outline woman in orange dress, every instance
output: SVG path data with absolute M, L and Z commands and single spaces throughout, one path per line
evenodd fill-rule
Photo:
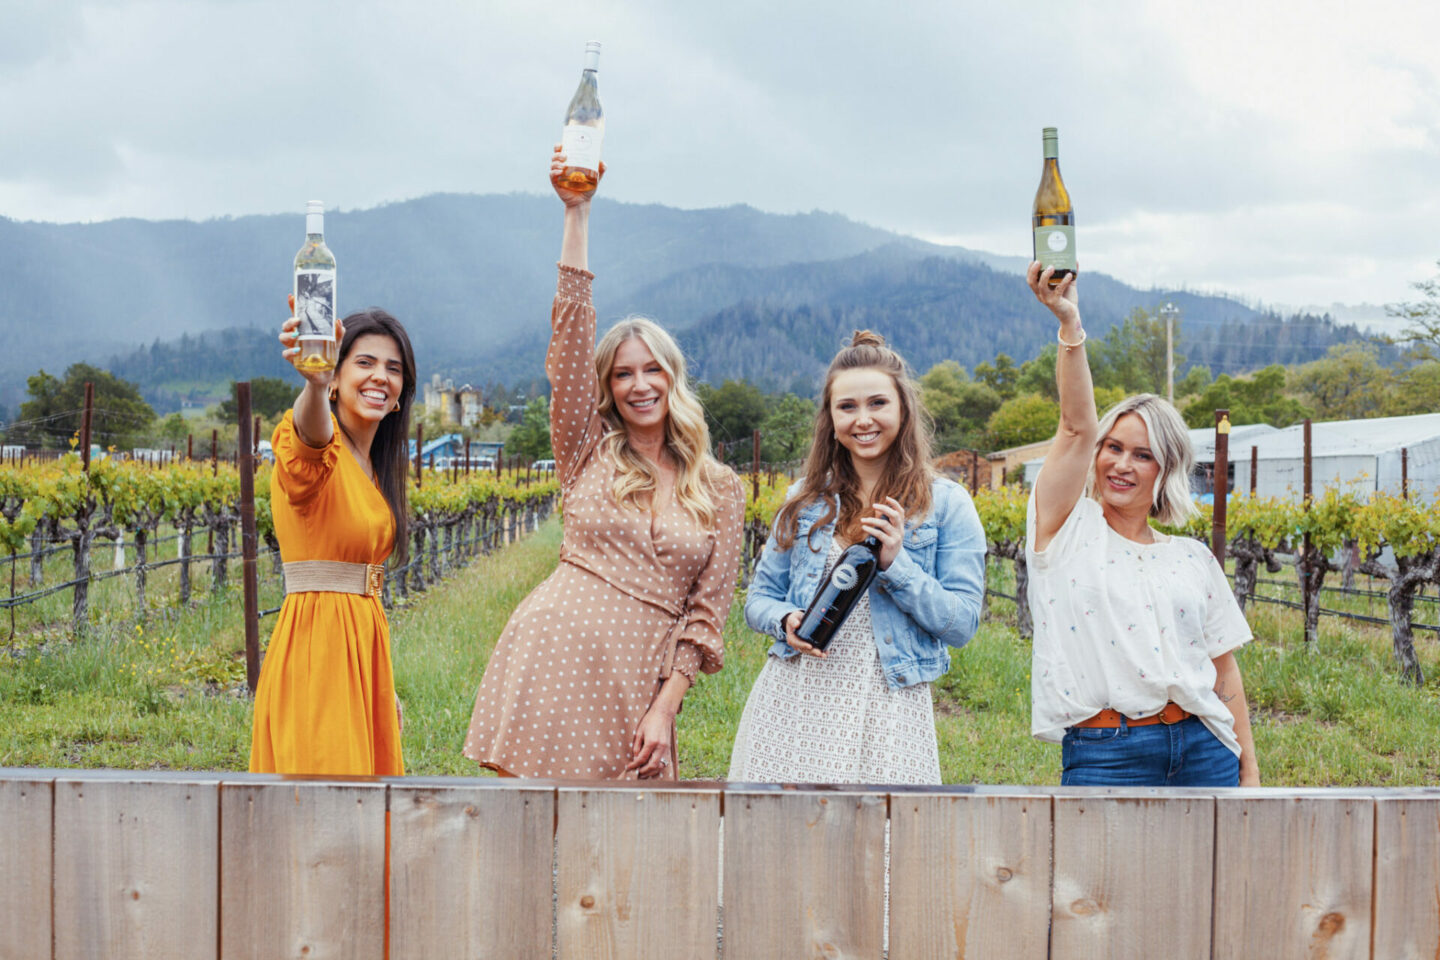
M 504 775 L 565 779 L 676 778 L 675 717 L 698 672 L 714 673 L 722 666 L 722 633 L 737 582 L 745 497 L 737 476 L 712 458 L 702 409 L 687 384 L 683 357 L 672 338 L 653 321 L 632 318 L 615 325 L 596 346 L 587 240 L 590 195 L 562 189 L 556 181 L 565 159 L 556 146 L 550 176 L 565 206 L 565 226 L 546 368 L 552 388 L 551 439 L 564 497 L 564 534 L 558 568 L 517 607 L 496 645 L 477 695 L 463 754 Z
M 407 442 L 416 377 L 411 345 L 401 324 L 384 311 L 373 309 L 343 319 L 339 357 L 335 371 L 301 372 L 307 383 L 273 434 L 275 466 L 271 484 L 271 509 L 285 567 L 287 594 L 268 646 L 256 690 L 250 770 L 254 772 L 353 775 L 403 775 L 399 705 L 394 689 L 388 626 L 380 598 L 385 562 L 397 546 L 396 562 L 405 563 Z M 288 360 L 294 361 L 296 319 L 288 320 L 280 336 Z

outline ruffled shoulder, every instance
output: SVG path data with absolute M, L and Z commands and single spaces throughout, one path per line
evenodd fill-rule
M 272 435 L 272 445 L 275 458 L 275 478 L 292 504 L 299 505 L 312 499 L 333 474 L 338 462 L 341 443 L 338 424 L 332 415 L 332 434 L 329 443 L 322 447 L 313 447 L 300 438 L 293 421 L 293 411 L 287 411 Z

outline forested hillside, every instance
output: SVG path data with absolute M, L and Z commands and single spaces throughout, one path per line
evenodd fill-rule
M 601 325 L 633 312 L 653 316 L 677 331 L 700 376 L 717 383 L 731 377 L 807 394 L 840 339 L 858 326 L 880 330 L 922 370 L 945 358 L 969 367 L 1003 352 L 1023 363 L 1053 338 L 1053 324 L 1017 275 L 1024 261 L 920 242 L 829 214 L 773 215 L 742 206 L 694 211 L 600 200 L 592 217 L 592 260 Z M 190 222 L 119 221 L 64 225 L 0 221 L 0 329 L 8 348 L 0 357 L 0 404 L 17 407 L 27 377 L 41 367 L 57 374 L 75 360 L 91 360 L 140 385 L 145 398 L 163 414 L 190 391 L 249 377 L 287 375 L 274 343 L 304 222 L 298 214 Z M 523 384 L 541 376 L 561 217 L 553 199 L 527 195 L 483 196 L 437 195 L 369 210 L 326 214 L 327 236 L 340 264 L 339 300 L 343 312 L 377 303 L 396 313 L 410 328 L 424 380 L 433 372 L 478 384 Z M 1131 312 L 1172 300 L 1183 310 L 1177 354 L 1218 373 L 1317 359 L 1330 344 L 1358 338 L 1358 332 L 1312 316 L 1288 323 L 1224 297 L 1134 289 L 1102 274 L 1082 276 L 1082 304 L 1091 334 L 1100 336 Z

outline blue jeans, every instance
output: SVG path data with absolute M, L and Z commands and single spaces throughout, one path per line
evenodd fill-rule
M 1239 782 L 1239 759 L 1198 718 L 1192 717 L 1172 725 L 1160 723 L 1136 727 L 1124 723 L 1118 728 L 1069 727 L 1062 741 L 1062 785 L 1119 786 L 1236 787 Z

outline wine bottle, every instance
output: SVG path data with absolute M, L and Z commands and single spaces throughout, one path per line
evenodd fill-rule
M 827 579 L 821 586 L 804 614 L 796 635 L 818 649 L 826 649 L 847 618 L 857 601 L 868 590 L 878 571 L 880 543 L 876 537 L 868 536 L 860 542 L 850 545 L 841 555 Z
M 1043 131 L 1043 164 L 1042 175 L 1033 205 L 1032 218 L 1034 257 L 1044 268 L 1053 266 L 1055 270 L 1048 285 L 1054 288 L 1064 277 L 1073 275 L 1076 271 L 1073 211 L 1069 194 L 1061 176 L 1058 161 L 1058 128 L 1046 127 Z
M 586 43 L 584 66 L 579 84 L 567 110 L 563 129 L 561 151 L 567 159 L 559 179 L 560 186 L 579 192 L 588 192 L 597 189 L 605 120 L 598 92 L 597 75 L 600 44 L 597 40 Z
M 294 313 L 298 320 L 297 341 L 300 350 L 295 366 L 302 371 L 323 371 L 335 368 L 339 347 L 336 338 L 336 262 L 324 240 L 323 205 L 320 201 L 308 201 L 307 206 L 305 243 L 296 255 L 294 263 Z

